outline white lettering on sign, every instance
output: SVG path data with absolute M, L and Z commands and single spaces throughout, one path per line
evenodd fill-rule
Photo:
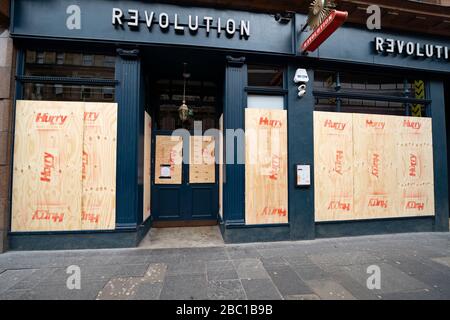
M 380 37 L 376 37 L 374 42 L 375 46 L 375 51 L 378 53 L 397 54 L 402 55 L 413 56 L 419 58 L 423 58 L 443 60 L 449 60 L 449 47 L 445 46 L 429 44 L 425 44 L 408 41 L 389 39 L 385 39 Z
M 145 23 L 149 30 L 149 32 L 154 24 L 159 25 L 160 29 L 167 30 L 173 26 L 174 31 L 183 33 L 187 28 L 190 32 L 194 33 L 198 32 L 199 28 L 204 28 L 208 36 L 214 29 L 219 36 L 224 31 L 227 35 L 231 37 L 237 33 L 241 36 L 239 37 L 246 39 L 250 37 L 250 21 L 246 20 L 239 20 L 231 18 L 226 19 L 220 18 L 216 18 L 209 16 L 200 17 L 197 15 L 188 15 L 184 17 L 176 13 L 170 15 L 164 12 L 157 13 L 154 11 L 141 11 L 134 9 L 123 10 L 119 8 L 112 8 L 112 24 L 115 26 L 123 26 L 125 23 L 130 29 L 139 28 L 140 23 Z
M 77 5 L 71 5 L 67 7 L 66 12 L 69 15 L 66 21 L 66 26 L 68 30 L 80 30 L 81 28 L 81 10 L 79 6 Z

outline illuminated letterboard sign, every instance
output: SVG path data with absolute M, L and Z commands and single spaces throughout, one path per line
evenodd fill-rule
M 374 42 L 375 46 L 375 51 L 379 53 L 392 54 L 396 54 L 416 57 L 419 58 L 425 58 L 441 60 L 449 60 L 449 56 L 450 52 L 449 47 L 441 45 L 425 44 L 415 42 L 399 40 L 389 39 L 390 38 L 385 39 L 380 37 L 376 37 Z
M 197 33 L 200 28 L 205 28 L 207 36 L 214 30 L 218 35 L 223 34 L 229 37 L 233 37 L 237 32 L 242 40 L 250 38 L 250 21 L 246 20 L 238 20 L 231 18 L 216 18 L 209 16 L 188 15 L 170 14 L 163 12 L 158 13 L 154 11 L 145 10 L 141 11 L 134 9 L 123 10 L 119 8 L 113 8 L 112 13 L 112 24 L 117 27 L 126 25 L 131 29 L 139 28 L 141 24 L 146 26 L 150 32 L 156 24 L 161 30 L 166 31 L 172 29 L 179 34 L 188 31 L 193 34 Z

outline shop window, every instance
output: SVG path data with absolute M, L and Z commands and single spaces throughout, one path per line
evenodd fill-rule
M 44 51 L 39 51 L 27 50 L 25 62 L 25 76 L 52 77 L 69 77 L 84 78 L 107 79 L 114 79 L 115 75 L 115 57 L 113 56 L 90 54 L 85 54 L 66 52 Z
M 115 102 L 115 88 L 113 87 L 77 85 L 47 84 L 31 83 L 24 83 L 24 100 L 65 101 L 75 101 L 98 102 Z
M 266 109 L 274 109 L 283 110 L 284 108 L 284 96 L 276 95 L 275 96 L 269 95 L 262 95 L 250 94 L 248 95 L 247 104 L 247 108 Z
M 314 82 L 314 94 L 316 98 L 315 111 L 332 111 L 356 113 L 382 114 L 395 115 L 403 115 L 423 117 L 427 114 L 427 105 L 418 103 L 426 99 L 426 83 L 421 79 L 414 80 L 399 76 L 372 74 L 366 74 L 354 72 L 344 72 L 316 71 Z
M 283 88 L 284 78 L 283 68 L 279 66 L 252 65 L 248 65 L 248 87 L 268 87 Z
M 94 63 L 94 56 L 92 55 L 83 55 L 83 65 L 86 66 L 92 66 Z
M 186 87 L 185 102 L 189 109 L 189 118 L 183 122 L 180 118 L 179 109 L 183 102 L 183 80 L 175 80 L 161 79 L 156 82 L 156 89 L 158 93 L 158 106 L 156 112 L 156 120 L 158 130 L 173 130 L 183 128 L 189 130 L 194 130 L 194 121 L 202 122 L 202 129 L 206 130 L 214 128 L 218 128 L 217 113 L 217 87 L 215 83 L 208 81 L 198 81 L 192 80 L 188 81 Z
M 28 100 L 71 101 L 102 102 L 115 102 L 115 57 L 106 55 L 73 53 L 74 52 L 41 51 L 27 50 L 25 54 L 25 70 L 24 75 L 19 75 L 18 78 L 23 84 L 23 99 Z
M 65 54 L 63 53 L 58 53 L 56 57 L 56 64 L 61 65 L 63 65 L 65 61 Z

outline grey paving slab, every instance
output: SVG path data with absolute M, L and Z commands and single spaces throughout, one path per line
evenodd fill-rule
M 265 268 L 267 269 L 268 268 L 284 266 L 288 266 L 289 264 L 284 257 L 276 257 L 274 258 L 260 258 L 260 260 Z
M 304 281 L 312 280 L 321 279 L 331 278 L 331 274 L 330 274 L 319 267 L 317 265 L 309 264 L 301 265 L 303 264 L 290 264 L 290 266 L 299 277 Z
M 80 268 L 81 274 L 81 278 L 84 279 L 95 281 L 100 281 L 107 280 L 114 276 L 115 276 L 119 273 L 121 269 L 121 265 L 91 265 L 85 266 L 81 265 Z
M 307 282 L 308 286 L 323 300 L 355 300 L 356 298 L 346 289 L 340 284 L 332 280 L 311 280 Z
M 3 293 L 16 285 L 24 279 L 28 277 L 38 270 L 35 269 L 24 269 L 20 270 L 7 270 L 0 274 L 0 293 Z
M 120 300 L 141 299 L 146 300 L 157 299 L 161 292 L 166 272 L 167 266 L 162 264 L 152 264 L 142 271 L 142 276 L 128 277 L 116 277 L 109 280 L 104 287 L 98 294 L 96 298 L 98 300 Z
M 206 275 L 177 275 L 175 276 L 168 276 L 165 278 L 163 288 L 161 292 L 160 299 L 165 300 L 188 300 L 207 299 L 207 284 Z
M 449 296 L 438 291 L 425 289 L 421 290 L 406 292 L 400 292 L 384 294 L 380 295 L 380 298 L 384 300 L 448 300 Z
M 208 299 L 217 300 L 246 300 L 246 295 L 240 280 L 210 280 L 208 282 L 207 295 Z
M 167 274 L 168 275 L 205 275 L 206 273 L 206 265 L 205 261 L 186 261 L 178 263 L 173 263 L 168 265 Z
M 424 283 L 430 288 L 435 289 L 450 296 L 450 285 L 448 285 L 450 282 L 450 270 L 445 267 L 442 268 L 438 267 L 434 264 L 427 264 L 420 260 L 416 260 L 405 258 L 399 259 L 395 265 L 396 268 L 404 272 L 415 279 Z
M 261 257 L 261 256 L 257 249 L 255 247 L 246 245 L 247 246 L 231 246 L 226 248 L 226 251 L 228 255 L 228 258 L 232 260 L 239 259 L 262 258 Z
M 130 264 L 127 264 L 123 265 L 119 265 L 119 268 L 114 272 L 114 276 L 129 277 L 142 277 L 148 269 L 148 264 L 134 264 L 128 265 Z
M 292 266 L 316 266 L 310 258 L 306 255 L 303 255 L 299 256 L 289 256 L 282 258 Z
M 297 248 L 293 248 L 289 247 L 284 249 L 276 248 L 272 248 L 258 249 L 259 254 L 264 258 L 289 257 L 297 257 L 306 255 L 306 253 L 303 249 Z
M 450 257 L 444 256 L 446 257 L 436 258 L 430 259 L 433 261 L 443 265 L 449 268 L 449 272 L 450 270 Z
M 314 294 L 304 294 L 300 295 L 289 295 L 284 297 L 285 300 L 320 300 L 320 298 L 318 295 Z
M 0 255 L 0 299 L 118 299 L 264 299 L 281 299 L 298 300 L 325 299 L 450 299 L 450 233 L 416 233 L 412 234 L 388 235 L 306 241 L 247 244 L 218 247 L 161 249 L 118 249 L 96 250 L 10 252 Z M 69 290 L 65 284 L 70 275 L 66 273 L 68 265 L 78 265 L 81 269 L 82 290 Z M 381 267 L 381 290 L 368 290 L 366 283 L 368 276 L 367 267 L 373 264 Z
M 378 262 L 382 259 L 368 252 L 362 251 L 350 251 L 350 252 L 340 249 L 331 253 L 323 254 L 313 254 L 308 256 L 312 262 L 319 266 L 328 265 L 336 266 L 341 265 L 370 264 Z
M 161 250 L 155 250 L 154 252 L 150 252 L 147 257 L 146 259 L 146 263 L 179 263 L 185 260 L 183 250 L 175 250 L 172 252 L 169 250 L 159 251 Z
M 273 267 L 267 270 L 273 282 L 277 288 L 280 293 L 284 296 L 295 295 L 312 294 L 313 292 L 304 281 L 303 282 L 290 266 L 279 266 L 277 267 Z
M 92 300 L 96 298 L 100 290 L 105 286 L 106 282 L 104 281 L 85 281 L 81 280 L 81 290 L 73 289 L 75 290 L 69 290 L 65 284 L 58 285 L 54 285 L 50 284 L 42 285 L 37 286 L 23 294 L 19 299 L 26 300 Z
M 0 301 L 3 300 L 20 300 L 22 296 L 28 292 L 28 290 L 24 289 L 16 290 L 12 290 L 12 289 L 0 294 Z
M 341 285 L 347 290 L 356 298 L 362 300 L 380 300 L 380 291 L 376 289 L 370 290 L 367 286 L 366 282 L 362 283 L 356 280 L 348 273 L 341 270 L 337 270 L 327 277 L 320 279 L 312 279 L 315 280 L 325 280 L 327 279 L 335 281 Z
M 166 275 L 167 269 L 167 264 L 158 263 L 156 264 L 150 264 L 144 276 L 145 276 L 147 284 L 148 283 L 162 283 L 164 280 Z
M 106 281 L 113 277 L 117 275 L 122 266 L 118 265 L 103 265 L 105 266 L 98 265 L 90 266 L 83 265 L 79 265 L 80 271 L 80 275 L 82 280 L 93 281 Z M 54 285 L 58 285 L 62 283 L 65 283 L 70 274 L 66 273 L 68 269 L 65 267 L 63 268 L 53 268 L 53 272 L 52 272 L 41 282 L 47 284 Z
M 29 275 L 10 288 L 12 290 L 28 290 L 33 288 L 38 285 L 46 279 L 54 272 L 54 268 L 42 268 L 44 269 L 39 269 Z
M 119 255 L 111 258 L 108 263 L 113 264 L 126 264 L 131 265 L 146 264 L 148 259 L 147 255 Z
M 138 300 L 158 300 L 160 297 L 161 292 L 163 287 L 163 283 L 152 283 L 144 282 L 137 285 L 136 289 L 136 293 L 133 299 Z
M 410 276 L 404 272 L 393 266 L 385 263 L 378 264 L 381 272 L 381 287 L 380 294 L 392 293 L 406 291 L 413 291 L 417 290 L 426 289 L 430 287 L 422 282 Z M 359 283 L 362 285 L 366 283 L 369 276 L 367 272 L 367 265 L 355 265 L 351 266 L 345 266 L 340 270 L 347 273 Z
M 267 272 L 264 268 L 262 262 L 258 259 L 241 259 L 237 260 L 233 260 L 234 267 L 235 267 L 238 275 L 240 279 L 269 279 L 269 276 Z
M 273 283 L 270 279 L 252 279 L 250 280 L 242 279 L 241 282 L 246 294 L 248 300 L 279 300 L 283 298 Z
M 209 261 L 206 263 L 207 277 L 208 280 L 228 280 L 239 279 L 239 277 L 234 266 L 233 262 L 229 260 L 220 260 L 218 261 Z
M 133 299 L 136 295 L 137 286 L 146 280 L 142 277 L 132 277 L 122 278 L 118 277 L 120 278 L 115 278 L 108 281 L 101 291 L 99 291 L 96 297 L 97 300 L 124 300 Z

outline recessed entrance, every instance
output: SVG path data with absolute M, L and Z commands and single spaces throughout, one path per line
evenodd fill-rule
M 144 62 L 147 100 L 146 110 L 152 118 L 151 200 L 151 209 L 154 225 L 158 227 L 216 225 L 219 211 L 219 178 L 218 165 L 215 160 L 219 152 L 219 140 L 211 133 L 211 129 L 219 129 L 219 119 L 222 112 L 222 96 L 224 72 L 224 59 L 182 50 L 182 57 L 175 53 L 168 57 L 166 49 L 163 55 L 159 55 L 156 49 L 148 53 L 153 59 Z

